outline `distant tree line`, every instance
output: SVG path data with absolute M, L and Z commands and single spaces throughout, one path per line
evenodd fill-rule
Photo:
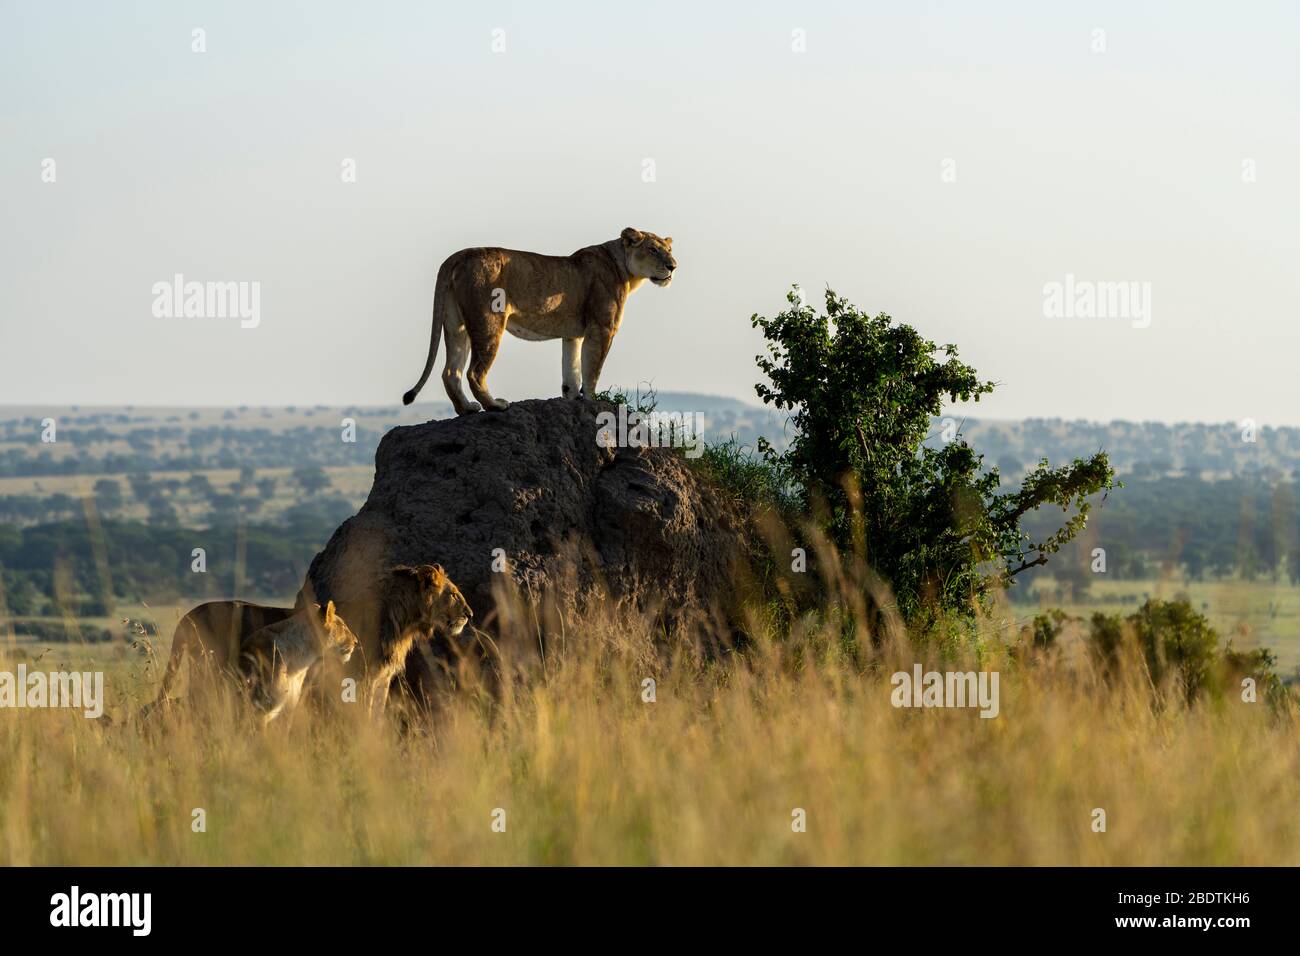
M 163 421 L 147 415 L 112 413 L 68 416 L 59 423 L 58 446 L 75 450 L 56 455 L 39 441 L 41 420 L 30 416 L 0 421 L 0 477 L 10 477 L 226 469 L 248 464 L 257 467 L 282 467 L 289 462 L 330 466 L 369 463 L 383 433 L 401 421 L 401 408 L 304 409 L 303 416 L 322 413 L 310 423 L 277 428 L 245 424 L 259 415 L 259 409 L 226 410 L 221 424 L 199 421 L 198 412 L 169 416 Z M 995 421 L 948 415 L 933 418 L 924 446 L 937 449 L 951 440 L 950 425 L 992 465 L 998 465 L 1005 480 L 1014 480 L 1041 458 L 1066 461 L 1104 449 L 1119 476 L 1159 477 L 1168 474 L 1260 476 L 1269 480 L 1294 480 L 1300 473 L 1300 428 L 1244 427 L 1244 423 L 1085 422 L 1054 419 Z M 708 412 L 706 434 L 711 442 L 733 437 L 752 448 L 760 435 L 779 446 L 787 436 L 778 417 L 761 408 L 748 415 L 742 409 L 714 408 Z M 345 416 L 356 420 L 356 444 L 341 441 L 337 422 Z M 709 401 L 708 396 L 695 396 L 700 407 Z M 261 418 L 273 417 L 269 410 L 261 410 Z
M 1059 552 L 1049 573 L 1083 588 L 1096 579 L 1097 549 L 1104 551 L 1104 574 L 1121 579 L 1149 578 L 1172 570 L 1197 580 L 1235 575 L 1248 579 L 1266 578 L 1300 584 L 1300 490 L 1294 482 L 1268 482 L 1259 477 L 1240 477 L 1209 481 L 1194 477 L 1129 478 L 1124 479 L 1124 488 L 1095 503 L 1085 532 Z M 1031 534 L 1050 526 L 1049 516 L 1029 515 L 1024 523 Z
M 275 497 L 281 479 L 273 475 L 259 474 L 251 465 L 243 465 L 236 481 L 219 491 L 204 472 L 194 472 L 184 481 L 174 477 L 156 479 L 147 472 L 133 472 L 126 476 L 131 498 L 146 510 L 149 524 L 166 525 L 180 524 L 176 505 L 184 498 L 209 510 L 212 519 L 202 524 L 229 522 L 241 518 L 247 520 L 261 511 L 265 502 Z M 27 525 L 83 516 L 87 502 L 81 497 L 60 492 L 48 495 L 24 494 L 0 496 L 0 523 Z M 97 480 L 89 497 L 95 511 L 103 517 L 122 517 L 129 503 L 120 478 L 109 476 Z M 304 465 L 294 469 L 289 478 L 304 500 L 329 491 L 333 483 L 319 465 Z
M 166 603 L 237 594 L 290 595 L 298 589 L 310 561 L 340 523 L 353 513 L 353 505 L 339 497 L 295 505 L 278 524 L 218 524 L 204 530 L 107 519 L 93 524 L 83 518 L 23 527 L 0 525 L 0 584 L 9 614 L 16 616 L 70 614 L 86 617 L 111 616 L 118 602 Z M 202 549 L 204 571 L 195 571 L 194 549 Z
M 370 465 L 384 429 L 356 424 L 356 442 L 343 442 L 339 426 L 297 426 L 279 431 L 265 428 L 206 426 L 190 428 L 137 429 L 126 433 L 103 428 L 87 429 L 63 428 L 58 433 L 58 445 L 76 450 L 74 454 L 54 454 L 50 446 L 40 444 L 35 431 L 27 442 L 0 448 L 0 477 L 33 477 L 99 474 L 117 474 L 224 469 L 282 467 L 290 462 L 301 465 L 329 466 Z M 130 451 L 95 451 L 96 443 L 127 441 Z M 163 450 L 164 445 L 180 449 Z
M 999 466 L 1004 479 L 1015 480 L 1024 469 L 1042 458 L 1063 459 L 1104 448 L 1121 479 L 1130 475 L 1153 477 L 1176 473 L 1217 477 L 1254 475 L 1272 480 L 1295 479 L 1300 471 L 1300 428 L 1255 426 L 1242 422 L 1165 424 L 1158 422 L 1098 422 L 1033 419 L 1017 421 L 995 421 L 948 415 L 934 421 L 927 444 L 935 448 L 950 440 L 944 426 L 959 427 L 961 436 L 984 455 L 987 463 Z

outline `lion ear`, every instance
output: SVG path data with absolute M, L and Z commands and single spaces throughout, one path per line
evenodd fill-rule
M 671 236 L 665 237 L 664 241 L 665 245 L 671 247 L 673 241 Z
M 627 227 L 621 231 L 621 238 L 626 244 L 635 246 L 640 244 L 643 240 L 643 234 L 637 230 L 631 227 Z

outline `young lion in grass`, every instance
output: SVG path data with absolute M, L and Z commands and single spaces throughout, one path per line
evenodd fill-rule
M 395 565 L 378 574 L 364 569 L 364 561 L 361 570 L 336 575 L 329 592 L 320 594 L 318 598 L 337 600 L 341 612 L 360 637 L 360 648 L 347 668 L 338 668 L 338 677 L 353 679 L 367 714 L 377 719 L 384 714 L 391 683 L 403 672 L 408 655 L 418 642 L 428 641 L 437 633 L 453 638 L 461 633 L 474 615 L 467 601 L 440 565 Z M 298 595 L 298 606 L 310 606 L 318 597 L 310 579 Z M 313 681 L 317 690 L 334 684 L 324 669 Z
M 333 601 L 329 601 L 322 616 L 319 605 L 313 605 L 278 623 L 262 628 L 248 639 L 240 655 L 239 670 L 264 726 L 283 714 L 291 715 L 300 700 L 304 683 L 311 669 L 328 656 L 347 663 L 358 645 L 357 637 L 337 613 Z

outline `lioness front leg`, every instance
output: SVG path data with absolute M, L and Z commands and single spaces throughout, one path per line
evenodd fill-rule
M 369 715 L 374 720 L 381 720 L 385 713 L 391 680 L 391 676 L 378 679 L 371 685 Z
M 577 398 L 581 393 L 581 356 L 582 338 L 564 338 L 563 342 L 562 361 L 562 396 L 569 398 Z
M 599 376 L 612 341 L 613 331 L 595 330 L 582 339 L 581 357 L 583 383 L 582 394 L 589 399 L 596 397 Z

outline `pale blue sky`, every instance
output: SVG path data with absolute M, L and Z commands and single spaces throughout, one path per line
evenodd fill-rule
M 753 398 L 759 340 L 748 317 L 778 310 L 792 281 L 816 293 L 828 283 L 860 305 L 913 324 L 1003 384 L 980 415 L 1300 423 L 1300 230 L 1300 56 L 1300 8 L 1293 3 L 916 3 L 409 4 L 405 3 L 0 3 L 0 404 L 396 404 L 418 375 L 427 345 L 432 284 L 439 261 L 463 246 L 492 244 L 564 254 L 633 225 L 673 236 L 680 269 L 670 289 L 644 287 L 633 296 L 602 381 Z M 262 323 L 153 317 L 151 286 L 178 272 L 190 279 L 260 281 Z M 1043 286 L 1065 277 L 1151 282 L 1152 322 L 1043 318 Z M 560 344 L 507 340 L 490 378 L 494 393 L 513 399 L 559 394 Z M 207 53 L 191 53 L 192 28 L 206 29 Z M 357 183 L 340 181 L 344 158 L 357 160 Z M 56 160 L 57 182 L 41 182 L 41 161 Z M 806 30 L 807 53 L 791 51 L 793 29 Z M 657 182 L 642 182 L 643 159 L 655 160 Z M 1242 160 L 1255 161 L 1257 182 L 1242 182 Z M 1105 29 L 1106 53 L 1093 53 L 1093 29 Z M 492 53 L 493 29 L 505 30 L 505 53 Z M 944 160 L 956 161 L 956 183 L 941 180 Z M 436 376 L 421 400 L 443 399 Z

